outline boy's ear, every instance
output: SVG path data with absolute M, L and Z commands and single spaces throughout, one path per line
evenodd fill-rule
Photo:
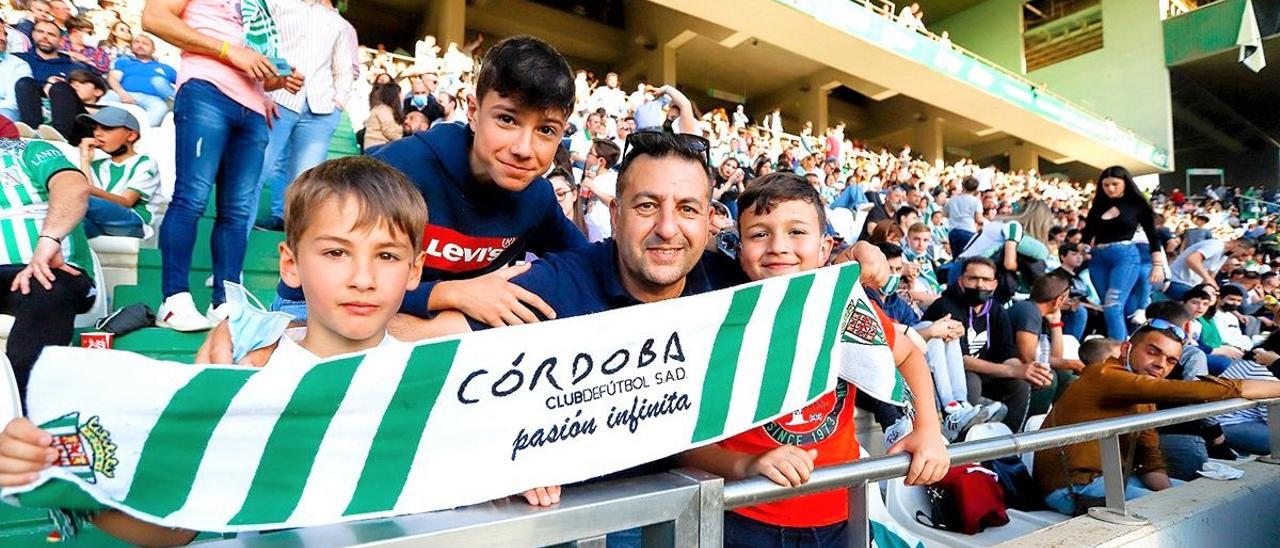
M 825 265 L 829 264 L 830 256 L 834 246 L 834 240 L 832 236 L 828 235 L 824 235 L 820 247 L 819 255 L 821 265 Z
M 279 267 L 281 279 L 287 286 L 297 289 L 301 287 L 301 282 L 297 267 L 297 261 L 294 252 L 285 241 L 278 244 L 278 249 L 280 258 Z
M 415 290 L 419 287 L 426 254 L 425 251 L 419 251 L 411 263 L 409 277 L 406 284 L 406 292 Z
M 135 144 L 140 138 L 140 133 L 136 131 L 130 130 L 129 135 L 127 138 L 127 142 L 131 144 Z
M 467 116 L 468 122 L 472 127 L 474 131 L 478 114 L 479 104 L 479 100 L 474 94 L 468 94 L 466 99 L 467 105 Z

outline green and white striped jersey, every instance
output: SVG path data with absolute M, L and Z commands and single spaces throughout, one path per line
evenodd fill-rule
M 33 255 L 48 210 L 49 190 L 48 183 L 53 176 L 61 171 L 77 169 L 58 148 L 46 142 L 36 140 L 0 139 L 0 160 L 3 170 L 0 174 L 0 238 L 4 245 L 0 258 L 0 264 L 27 264 Z M 63 256 L 67 262 L 84 270 L 92 278 L 93 268 L 89 245 L 82 229 L 78 226 L 62 240 Z
M 92 161 L 90 167 L 94 185 L 112 194 L 123 195 L 126 190 L 135 190 L 141 197 L 132 208 L 144 225 L 150 225 L 152 218 L 148 205 L 161 183 L 158 164 L 146 154 L 136 154 L 119 163 L 110 158 L 106 158 Z

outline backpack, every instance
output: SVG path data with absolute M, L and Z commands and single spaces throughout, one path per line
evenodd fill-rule
M 1004 502 L 1006 507 L 1024 511 L 1033 511 L 1047 509 L 1039 485 L 1035 482 L 1026 466 L 1019 456 L 1007 456 L 1000 458 L 983 462 L 982 465 L 996 474 L 999 484 L 1004 492 Z

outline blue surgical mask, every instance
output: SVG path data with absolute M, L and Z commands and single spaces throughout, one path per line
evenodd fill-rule
M 428 102 L 428 97 L 425 95 L 414 95 L 412 98 L 412 103 L 415 107 L 420 108 L 426 106 Z
M 886 296 L 892 295 L 897 291 L 901 278 L 901 274 L 891 274 L 881 288 L 882 294 Z
M 293 316 L 282 312 L 267 311 L 260 301 L 242 286 L 231 282 L 224 282 L 227 303 L 232 306 L 228 317 L 228 326 L 231 334 L 233 350 L 233 363 L 237 363 L 251 351 L 274 344 L 283 336 Z

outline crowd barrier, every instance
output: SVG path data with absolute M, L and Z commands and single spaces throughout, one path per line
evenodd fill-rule
M 762 477 L 730 482 L 698 470 L 682 469 L 663 474 L 606 483 L 566 488 L 559 505 L 538 509 L 514 498 L 455 510 L 269 533 L 212 542 L 219 547 L 314 546 L 530 546 L 565 545 L 603 548 L 607 532 L 642 527 L 646 546 L 721 547 L 724 511 L 732 509 L 850 486 L 850 546 L 869 546 L 865 485 L 904 476 L 910 463 L 907 455 L 892 455 L 816 469 L 807 484 L 794 488 L 781 487 Z M 1090 517 L 1113 523 L 1137 525 L 1145 521 L 1126 512 L 1122 459 L 1118 435 L 1211 417 L 1228 412 L 1266 405 L 1272 439 L 1280 439 L 1280 399 L 1264 401 L 1235 399 L 1047 429 L 951 445 L 949 452 L 953 464 L 976 462 L 1100 439 L 1106 489 L 1106 507 L 1090 509 Z M 1274 452 L 1260 461 L 1280 464 Z

